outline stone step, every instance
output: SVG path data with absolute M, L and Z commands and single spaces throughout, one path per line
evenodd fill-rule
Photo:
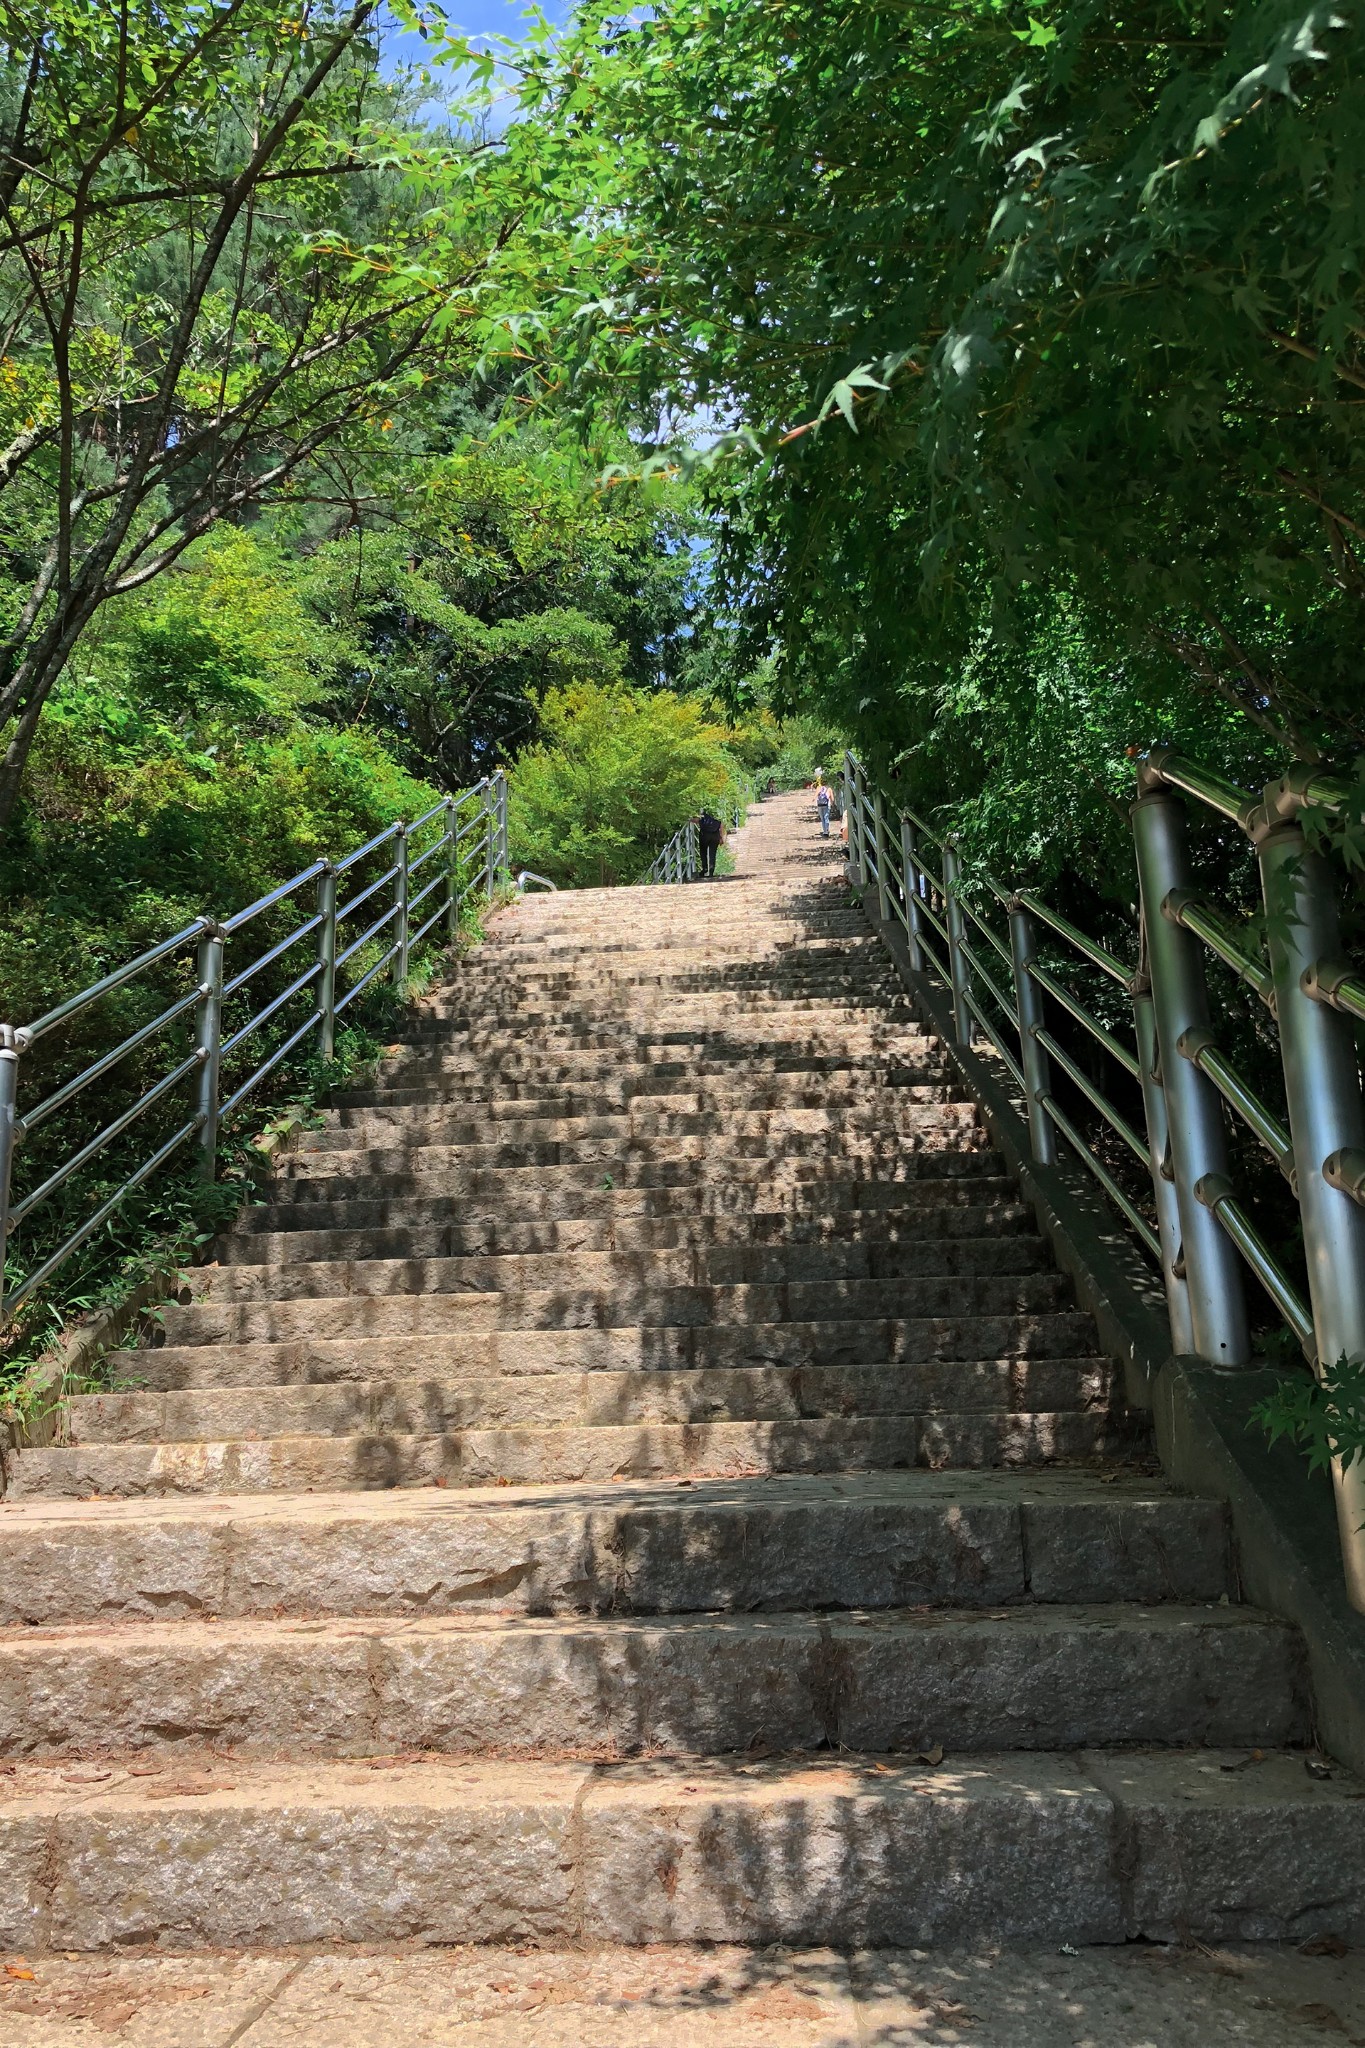
M 294 1228 L 294 1215 L 286 1205 L 274 1205 L 269 1213 L 275 1230 L 260 1224 L 232 1231 L 217 1241 L 217 1258 L 223 1266 L 299 1260 L 408 1259 L 581 1252 L 651 1252 L 686 1247 L 813 1247 L 853 1240 L 870 1247 L 924 1241 L 925 1211 L 869 1210 L 814 1216 L 779 1211 L 694 1215 L 686 1210 L 670 1215 L 592 1214 L 557 1220 L 481 1218 L 476 1221 L 383 1222 L 382 1211 L 388 1206 L 420 1212 L 422 1204 L 373 1204 L 361 1200 L 350 1206 L 361 1214 L 347 1217 L 347 1205 L 334 1205 L 348 1227 Z M 1033 1217 L 1020 1203 L 983 1204 L 945 1209 L 932 1217 L 935 1240 L 1012 1235 L 1033 1230 Z M 449 1200 L 424 1206 L 445 1208 L 467 1219 L 468 1205 Z M 305 1218 L 314 1205 L 298 1205 Z
M 392 1296 L 466 1292 L 512 1293 L 560 1288 L 573 1291 L 785 1285 L 794 1280 L 806 1284 L 1013 1276 L 1053 1273 L 1037 1235 L 1008 1232 L 980 1237 L 921 1236 L 901 1242 L 842 1240 L 822 1243 L 685 1245 L 665 1249 L 552 1251 L 466 1256 L 364 1257 L 309 1261 L 289 1238 L 281 1262 L 260 1260 L 201 1269 L 195 1277 L 195 1293 L 218 1302 L 330 1297 L 358 1294 Z
M 1015 1373 L 1030 1360 L 1091 1359 L 1096 1335 L 1090 1317 L 1074 1313 L 1041 1317 L 996 1317 L 769 1324 L 710 1328 L 700 1325 L 484 1330 L 340 1337 L 305 1336 L 174 1343 L 123 1353 L 119 1364 L 126 1381 L 153 1391 L 460 1375 L 485 1377 L 609 1371 L 725 1369 L 775 1365 L 805 1369 L 945 1362 L 1003 1364 Z
M 429 1335 L 484 1330 L 699 1326 L 704 1327 L 889 1319 L 905 1321 L 1065 1316 L 1071 1299 L 1068 1282 L 1059 1273 L 902 1279 L 656 1287 L 645 1281 L 612 1286 L 384 1294 L 358 1291 L 372 1270 L 366 1261 L 349 1268 L 358 1290 L 343 1296 L 302 1295 L 291 1299 L 234 1299 L 228 1289 L 256 1278 L 259 1269 L 236 1267 L 217 1269 L 217 1291 L 186 1306 L 165 1308 L 162 1319 L 167 1342 L 203 1344 L 348 1336 Z
M 896 1205 L 927 1182 L 999 1183 L 1000 1158 L 973 1135 L 973 1147 L 905 1149 L 883 1159 L 846 1161 L 832 1149 L 778 1158 L 758 1151 L 751 1157 L 725 1159 L 723 1178 L 701 1148 L 680 1157 L 595 1159 L 516 1165 L 472 1164 L 444 1156 L 440 1164 L 366 1174 L 363 1184 L 369 1199 L 437 1194 L 503 1202 L 515 1213 L 535 1214 L 537 1201 L 639 1192 L 674 1205 L 682 1195 L 695 1202 L 700 1211 L 751 1207 L 757 1191 L 769 1207 L 782 1202 L 853 1201 L 864 1207 Z M 358 1183 L 343 1155 L 301 1157 L 291 1152 L 282 1159 L 276 1189 L 280 1201 L 331 1201 L 355 1194 Z
M 400 1490 L 116 1501 L 33 1500 L 0 1502 L 0 1626 L 195 1618 L 381 1615 L 418 1619 L 449 1613 L 560 1614 L 764 1613 L 941 1606 L 992 1609 L 1011 1603 L 1214 1602 L 1234 1590 L 1224 1508 L 1133 1475 L 1062 1472 L 905 1472 L 837 1476 Z
M 603 1010 L 614 996 L 645 1005 L 681 994 L 707 1002 L 745 1000 L 763 1006 L 814 999 L 846 1007 L 875 1003 L 889 1006 L 905 992 L 889 962 L 836 958 L 804 960 L 799 953 L 763 954 L 754 960 L 736 952 L 713 957 L 706 946 L 624 955 L 561 956 L 553 960 L 509 962 L 499 957 L 495 971 L 477 993 L 457 987 L 449 994 L 437 991 L 428 1014 L 448 1017 L 491 1014 L 510 1015 L 517 1000 L 548 1006 L 554 998 L 567 995 L 586 1010 Z
M 631 1230 L 679 1231 L 681 1242 L 767 1242 L 859 1234 L 889 1239 L 921 1231 L 929 1217 L 943 1236 L 1010 1227 L 1009 1218 L 1027 1215 L 1014 1184 L 1005 1175 L 978 1174 L 882 1183 L 824 1179 L 772 1185 L 756 1176 L 741 1181 L 713 1182 L 700 1167 L 663 1185 L 634 1185 L 629 1177 L 604 1188 L 601 1170 L 565 1168 L 521 1175 L 506 1217 L 498 1198 L 508 1184 L 498 1169 L 470 1178 L 461 1190 L 386 1197 L 360 1192 L 325 1200 L 308 1199 L 312 1189 L 291 1200 L 289 1183 L 274 1183 L 272 1200 L 244 1211 L 233 1230 L 217 1241 L 226 1260 L 252 1256 L 240 1246 L 250 1234 L 319 1229 L 370 1230 L 447 1225 L 476 1233 L 494 1232 L 509 1249 L 532 1249 L 541 1244 L 514 1245 L 512 1233 L 616 1223 Z M 471 1250 L 497 1247 L 481 1234 Z
M 652 1051 L 672 1056 L 691 1048 L 712 1059 L 801 1054 L 836 1055 L 847 1052 L 911 1053 L 922 1044 L 923 1032 L 908 1009 L 831 1012 L 815 1016 L 821 1006 L 809 1004 L 759 1010 L 753 1005 L 736 1003 L 684 1021 L 662 1009 L 648 1017 L 626 1014 L 619 1005 L 600 1014 L 573 1015 L 558 1005 L 553 1014 L 519 1027 L 515 1017 L 502 1021 L 490 1013 L 429 1022 L 424 1031 L 431 1040 L 456 1038 L 462 1048 L 492 1055 L 524 1051 L 529 1038 L 544 1046 L 551 1057 L 594 1050 L 640 1060 Z
M 1360 1829 L 1360 1786 L 1343 1774 L 1314 1782 L 1294 1752 L 1277 1752 L 1248 1772 L 1241 1752 L 1216 1750 L 950 1755 L 939 1768 L 869 1757 L 592 1763 L 399 1760 L 377 1770 L 353 1761 L 205 1760 L 173 1777 L 22 1763 L 0 1781 L 0 1844 L 9 1878 L 0 1901 L 0 1939 L 10 1953 L 124 1948 L 139 1943 L 192 1947 L 400 1941 L 420 1944 L 698 1941 L 910 1947 L 946 1941 L 1296 1940 L 1365 1936 L 1365 1830 Z
M 496 957 L 499 981 L 541 968 L 547 971 L 592 976 L 592 965 L 585 967 L 585 952 L 590 944 L 592 961 L 601 960 L 605 971 L 628 972 L 633 963 L 648 965 L 678 956 L 741 966 L 823 964 L 833 971 L 853 965 L 880 974 L 887 958 L 873 935 L 852 915 L 838 933 L 808 934 L 786 921 L 768 926 L 751 912 L 716 925 L 709 922 L 692 930 L 652 931 L 645 927 L 635 934 L 604 923 L 593 929 L 494 941 L 492 957 Z
M 1022 1416 L 1069 1409 L 1118 1414 L 1120 1382 L 1114 1363 L 1103 1358 L 814 1368 L 761 1366 L 660 1371 L 518 1374 L 487 1378 L 437 1372 L 406 1380 L 307 1382 L 222 1387 L 164 1392 L 129 1390 L 73 1396 L 66 1411 L 71 1443 L 186 1442 L 303 1434 L 346 1435 L 356 1433 L 422 1435 L 475 1427 L 571 1423 L 577 1426 L 712 1422 L 730 1419 L 773 1420 L 882 1414 L 910 1415 L 991 1411 Z
M 359 1112 L 424 1110 L 453 1117 L 458 1110 L 492 1125 L 523 1119 L 561 1120 L 587 1117 L 818 1111 L 839 1116 L 897 1115 L 908 1102 L 933 1103 L 954 1099 L 945 1068 L 937 1071 L 922 1062 L 886 1077 L 867 1073 L 779 1078 L 768 1072 L 736 1082 L 698 1085 L 693 1077 L 642 1075 L 627 1083 L 602 1073 L 581 1079 L 573 1089 L 539 1080 L 508 1084 L 494 1078 L 474 1082 L 467 1069 L 449 1073 L 395 1060 L 386 1063 L 378 1086 L 332 1091 L 328 1112 L 344 1122 Z
M 1080 1465 L 1145 1453 L 1148 1439 L 1128 1418 L 1087 1410 L 1036 1413 L 943 1412 L 927 1417 L 899 1413 L 794 1419 L 466 1427 L 435 1434 L 259 1435 L 225 1441 L 91 1442 L 25 1449 L 12 1462 L 7 1496 L 20 1503 L 40 1497 L 78 1499 L 207 1493 L 236 1495 L 367 1489 L 614 1482 L 621 1479 L 712 1478 L 753 1475 Z
M 301 1135 L 297 1149 L 300 1157 L 326 1150 L 374 1149 L 400 1136 L 407 1147 L 443 1146 L 572 1145 L 586 1139 L 625 1143 L 634 1151 L 656 1138 L 701 1137 L 722 1161 L 736 1139 L 837 1139 L 842 1149 L 867 1138 L 880 1141 L 973 1125 L 976 1117 L 974 1104 L 949 1099 L 938 1089 L 922 1097 L 906 1089 L 887 1107 L 702 1110 L 682 1107 L 661 1112 L 656 1106 L 633 1103 L 621 1110 L 570 1116 L 514 1115 L 503 1120 L 471 1114 L 471 1106 L 430 1101 L 331 1110 L 327 1126 Z
M 439 1021 L 452 1031 L 513 1028 L 520 1017 L 533 1028 L 610 1027 L 623 1021 L 684 1029 L 715 1028 L 734 1018 L 762 1027 L 773 1021 L 802 1024 L 816 1014 L 828 1015 L 834 1033 L 876 1022 L 901 1023 L 918 1033 L 924 1028 L 912 1017 L 904 988 L 892 973 L 876 979 L 859 975 L 717 975 L 703 968 L 693 973 L 677 970 L 621 976 L 524 978 L 447 1004 L 438 1000 L 424 1021 Z
M 851 1048 L 766 1046 L 761 1044 L 724 1046 L 706 1040 L 696 1046 L 662 1045 L 627 1038 L 606 1048 L 545 1049 L 541 1057 L 527 1050 L 526 1040 L 511 1040 L 504 1051 L 474 1060 L 465 1042 L 435 1025 L 429 1033 L 413 1038 L 405 1031 L 385 1054 L 383 1072 L 414 1066 L 489 1083 L 522 1081 L 534 1085 L 582 1085 L 599 1079 L 646 1084 L 667 1078 L 697 1085 L 737 1086 L 749 1080 L 854 1080 L 920 1070 L 937 1071 L 942 1063 L 935 1041 L 900 1032 L 894 1047 Z
M 999 1609 L 632 1619 L 446 1617 L 398 1621 L 199 1620 L 0 1633 L 0 1752 L 5 1759 L 123 1754 L 156 1762 L 173 1778 L 195 1744 L 231 1756 L 562 1755 L 584 1758 L 835 1750 L 915 1753 L 949 1737 L 952 1753 L 1142 1743 L 1277 1747 L 1311 1738 L 1302 1651 L 1294 1630 L 1248 1607 L 1026 1606 Z
M 504 1142 L 451 1144 L 396 1127 L 391 1136 L 407 1142 L 366 1146 L 363 1134 L 318 1132 L 288 1156 L 291 1177 L 344 1171 L 350 1176 L 385 1176 L 414 1171 L 418 1160 L 426 1172 L 600 1163 L 603 1172 L 636 1162 L 659 1165 L 688 1161 L 705 1162 L 708 1176 L 730 1178 L 734 1166 L 758 1160 L 770 1172 L 789 1163 L 814 1163 L 829 1177 L 846 1175 L 851 1167 L 862 1177 L 878 1165 L 890 1176 L 903 1172 L 906 1159 L 919 1152 L 936 1160 L 951 1149 L 986 1145 L 985 1135 L 973 1123 L 974 1112 L 964 1103 L 957 1118 L 946 1113 L 960 1106 L 946 1105 L 919 1127 L 867 1132 L 785 1131 L 771 1135 L 716 1131 L 677 1136 L 622 1134 L 560 1141 L 517 1138 Z

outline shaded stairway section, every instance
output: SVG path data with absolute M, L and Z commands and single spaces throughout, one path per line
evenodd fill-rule
M 1359 1787 L 1303 1769 L 1312 1716 L 1295 1632 L 1241 1604 L 1221 1505 L 1166 1490 L 1116 1374 L 846 890 L 841 856 L 799 794 L 761 805 L 736 843 L 739 873 L 719 882 L 526 899 L 420 1013 L 373 1086 L 340 1096 L 145 1350 L 127 1354 L 122 1388 L 72 1402 L 68 1443 L 20 1455 L 0 1517 L 0 1842 L 19 1874 L 2 1911 L 13 1946 L 419 1939 L 866 1941 L 1194 1934 L 1203 1940 L 1365 1931 Z

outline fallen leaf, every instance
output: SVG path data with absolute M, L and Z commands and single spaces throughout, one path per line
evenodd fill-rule
M 5 1974 L 8 1979 L 31 1982 L 36 1981 L 35 1974 L 32 1970 L 7 1963 L 5 1967 Z
M 1299 1952 L 1307 1956 L 1327 1956 L 1339 1958 L 1346 1956 L 1349 1952 L 1349 1945 L 1339 1933 L 1327 1933 L 1308 1939 L 1300 1945 Z
M 1327 1781 L 1332 1779 L 1333 1771 L 1322 1759 L 1313 1757 L 1304 1757 L 1304 1769 L 1311 1778 L 1318 1781 Z
M 1312 2002 L 1290 2010 L 1289 2017 L 1307 2022 L 1324 2031 L 1346 2034 L 1347 2026 L 1335 2009 L 1321 2002 Z
M 934 1768 L 944 1760 L 944 1750 L 941 1743 L 935 1742 L 927 1751 L 916 1752 L 916 1760 Z

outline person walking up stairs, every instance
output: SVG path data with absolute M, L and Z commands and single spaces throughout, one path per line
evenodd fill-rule
M 1312 1715 L 1295 1631 L 1242 1603 L 1222 1505 L 1167 1488 L 1117 1375 L 857 908 L 803 791 L 762 805 L 735 842 L 738 872 L 712 889 L 641 888 L 528 898 L 420 1009 L 374 1085 L 342 1093 L 143 1348 L 118 1356 L 119 1389 L 71 1400 L 66 1442 L 13 1456 L 0 1520 L 1 1940 L 10 1951 L 297 1943 L 876 1943 L 1356 1938 L 1365 1932 L 1365 1829 L 1351 1778 L 1304 1771 Z

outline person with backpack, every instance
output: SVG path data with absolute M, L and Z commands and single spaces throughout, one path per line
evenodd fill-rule
M 725 827 L 721 818 L 708 809 L 703 809 L 697 816 L 698 839 L 701 862 L 700 877 L 714 877 L 717 853 L 726 836 Z
M 815 804 L 820 821 L 821 833 L 822 838 L 829 838 L 831 809 L 833 800 L 832 795 L 821 774 L 817 783 L 815 794 Z

